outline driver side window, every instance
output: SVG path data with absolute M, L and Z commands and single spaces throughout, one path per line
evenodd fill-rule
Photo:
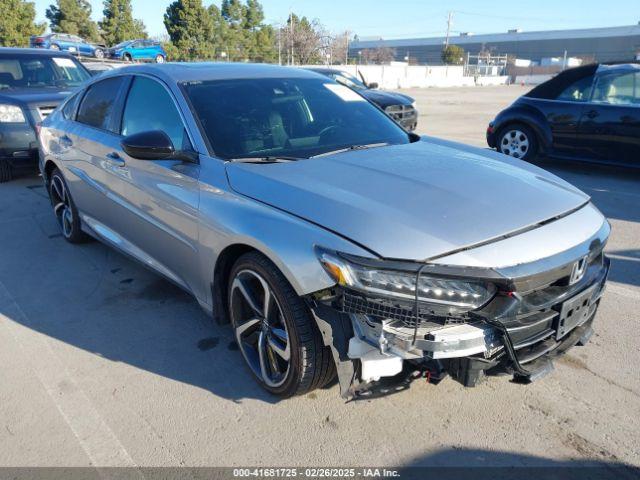
M 164 131 L 170 138 L 176 150 L 192 150 L 191 146 L 181 117 L 172 98 L 167 90 L 158 82 L 149 78 L 136 76 L 130 89 L 123 115 L 121 135 L 125 136 L 146 131 L 155 130 Z

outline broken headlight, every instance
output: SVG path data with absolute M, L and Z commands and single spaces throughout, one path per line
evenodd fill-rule
M 319 249 L 318 254 L 320 262 L 329 275 L 340 285 L 376 297 L 396 298 L 411 302 L 416 300 L 416 281 L 418 277 L 418 270 L 398 270 L 396 264 L 387 264 L 383 261 L 369 262 L 361 264 L 351 260 L 339 254 Z M 418 300 L 430 305 L 436 313 L 460 313 L 481 308 L 496 294 L 496 287 L 491 283 L 454 277 L 436 276 L 421 272 L 419 276 L 418 291 Z

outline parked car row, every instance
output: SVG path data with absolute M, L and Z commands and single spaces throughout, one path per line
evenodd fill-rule
M 107 49 L 106 45 L 100 45 L 89 42 L 76 35 L 60 33 L 52 33 L 45 35 L 35 35 L 30 38 L 30 48 L 44 48 L 59 51 L 64 51 L 76 55 L 94 57 L 99 59 L 108 58 L 129 61 L 153 61 L 157 63 L 164 63 L 167 57 L 166 53 L 159 41 L 144 39 L 138 39 L 126 41 Z
M 0 183 L 10 180 L 16 172 L 34 170 L 37 164 L 38 154 L 36 131 L 38 123 L 48 117 L 63 100 L 90 77 L 90 73 L 75 57 L 55 50 L 18 49 L 2 48 L 0 52 Z
M 611 230 L 609 224 L 584 193 L 554 175 L 517 158 L 408 132 L 356 91 L 313 71 L 266 65 L 205 63 L 129 66 L 92 78 L 43 121 L 38 135 L 40 170 L 64 239 L 73 244 L 94 237 L 136 259 L 192 294 L 206 311 L 221 323 L 229 323 L 249 373 L 271 394 L 287 397 L 325 386 L 337 375 L 344 397 L 392 391 L 384 381 L 425 377 L 435 382 L 448 375 L 466 386 L 474 386 L 486 375 L 512 374 L 517 381 L 531 382 L 551 371 L 553 358 L 589 341 L 610 265 L 603 251 Z

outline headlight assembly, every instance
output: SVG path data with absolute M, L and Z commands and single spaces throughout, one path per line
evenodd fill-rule
M 21 108 L 17 106 L 13 105 L 4 104 L 0 104 L 0 123 L 25 123 L 26 121 L 24 114 Z
M 400 299 L 411 302 L 415 302 L 417 271 L 406 271 L 393 269 L 382 261 L 376 266 L 359 264 L 349 260 L 338 254 L 319 249 L 318 253 L 320 262 L 329 275 L 340 285 L 373 296 Z M 439 312 L 459 313 L 480 308 L 490 300 L 497 291 L 493 284 L 481 281 L 430 275 L 426 272 L 420 274 L 418 289 L 418 300 L 432 305 Z

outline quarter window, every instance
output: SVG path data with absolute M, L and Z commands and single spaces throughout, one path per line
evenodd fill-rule
M 591 93 L 591 89 L 593 82 L 593 76 L 588 76 L 573 83 L 558 95 L 557 100 L 567 101 L 584 102 L 588 101 Z
M 164 131 L 170 138 L 176 150 L 188 150 L 190 147 L 182 120 L 173 100 L 167 90 L 157 81 L 144 77 L 135 77 L 127 99 L 122 122 L 122 135 L 130 135 L 146 131 L 157 130 Z
M 116 133 L 113 124 L 118 94 L 125 77 L 113 77 L 96 83 L 89 87 L 81 103 L 76 120 L 81 123 L 97 128 L 110 131 Z

